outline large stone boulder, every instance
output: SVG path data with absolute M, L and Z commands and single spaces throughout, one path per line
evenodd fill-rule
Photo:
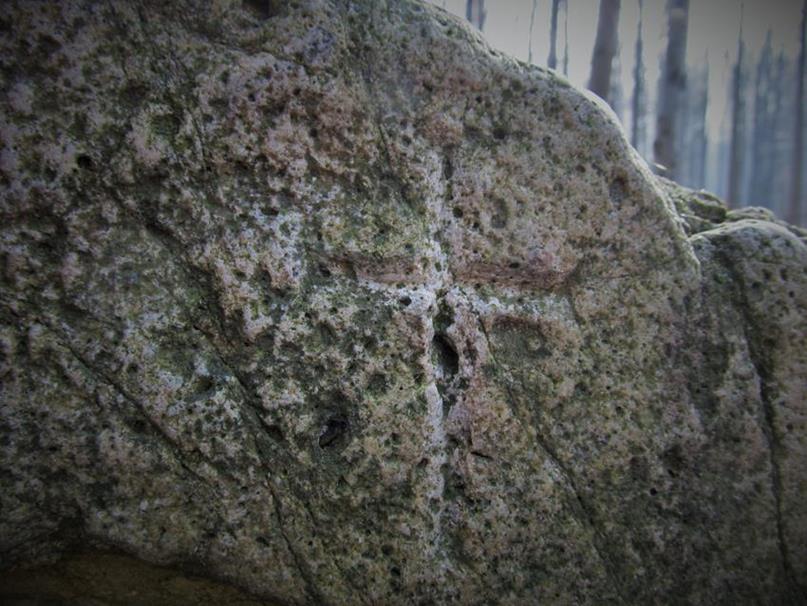
M 628 144 L 609 110 L 556 75 L 500 55 L 455 17 L 413 0 L 85 1 L 0 3 L 1 375 L 0 444 L 0 565 L 5 570 L 46 563 L 71 550 L 115 550 L 154 564 L 176 566 L 288 604 L 797 603 L 807 599 L 807 252 L 804 234 L 763 213 L 729 213 L 717 200 L 655 179 Z

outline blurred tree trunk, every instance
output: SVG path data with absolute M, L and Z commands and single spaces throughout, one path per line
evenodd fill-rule
M 556 51 L 557 41 L 558 14 L 559 10 L 560 0 L 553 0 L 551 9 L 550 30 L 550 49 L 547 66 L 552 69 L 556 69 L 557 65 L 557 55 Z
M 608 99 L 610 105 L 619 119 L 620 123 L 624 123 L 624 91 L 622 83 L 621 66 L 621 52 L 620 45 L 617 43 L 617 49 L 613 60 L 611 72 L 611 80 L 609 88 Z
M 744 91 L 744 44 L 741 17 L 741 22 L 738 43 L 738 53 L 733 72 L 732 87 L 732 111 L 731 144 L 729 163 L 729 172 L 727 201 L 730 208 L 735 208 L 742 205 L 742 180 L 745 112 Z
M 807 0 L 803 3 L 800 42 L 800 52 L 796 76 L 797 80 L 797 87 L 795 109 L 795 119 L 792 164 L 790 201 L 788 207 L 787 220 L 794 224 L 799 224 L 801 211 L 803 154 L 804 102 L 805 55 L 807 42 Z
M 532 64 L 532 40 L 534 25 L 535 14 L 537 6 L 537 0 L 532 0 L 532 7 L 530 19 L 529 32 L 528 60 L 528 64 Z
M 687 87 L 681 94 L 676 105 L 674 121 L 675 127 L 673 133 L 673 144 L 675 163 L 675 174 L 669 176 L 682 185 L 691 186 L 690 166 L 688 160 L 691 151 L 692 141 L 691 134 L 692 126 L 692 113 L 694 104 L 692 74 L 687 74 Z
M 770 188 L 772 184 L 772 173 L 771 169 L 774 158 L 774 147 L 772 143 L 776 133 L 772 111 L 772 98 L 777 92 L 775 88 L 773 79 L 775 72 L 773 68 L 772 33 L 768 30 L 765 43 L 761 52 L 756 71 L 754 103 L 754 114 L 752 132 L 753 143 L 751 148 L 752 160 L 752 179 L 750 193 L 750 202 L 755 205 L 763 205 L 770 208 L 772 201 L 770 197 Z
M 632 113 L 631 136 L 631 143 L 643 156 L 646 136 L 645 124 L 646 116 L 645 69 L 643 55 L 643 38 L 642 34 L 643 22 L 643 0 L 639 0 L 639 18 L 635 48 L 635 61 L 633 73 Z
M 467 0 L 466 5 L 466 18 L 476 27 L 481 31 L 483 31 L 486 16 L 486 12 L 484 6 L 484 0 Z
M 708 55 L 701 65 L 694 68 L 689 74 L 685 101 L 681 104 L 677 126 L 677 130 L 680 134 L 677 145 L 679 160 L 679 170 L 678 181 L 684 185 L 694 188 L 701 188 L 705 186 L 705 171 L 707 160 L 707 147 L 708 143 L 706 127 L 706 115 L 708 100 Z
M 702 188 L 706 186 L 706 169 L 708 158 L 708 133 L 706 125 L 706 121 L 709 98 L 708 92 L 709 86 L 709 68 L 707 55 L 705 60 L 695 97 L 694 110 L 694 126 L 692 152 L 692 161 L 690 173 L 693 187 Z
M 611 101 L 609 97 L 611 82 L 611 74 L 613 61 L 617 48 L 618 24 L 620 5 L 620 0 L 600 0 L 600 4 L 597 33 L 592 59 L 590 79 L 588 88 L 607 102 Z
M 659 172 L 672 179 L 676 179 L 678 175 L 678 164 L 675 146 L 676 138 L 676 119 L 678 115 L 678 108 L 682 101 L 686 88 L 686 68 L 685 64 L 687 36 L 689 0 L 668 0 L 667 6 L 668 14 L 668 42 L 660 80 L 656 136 L 653 148 L 654 156 Z
M 568 27 L 568 0 L 564 0 L 564 48 L 563 71 L 564 76 L 568 77 L 569 57 Z
M 791 142 L 790 117 L 796 114 L 790 111 L 789 104 L 794 101 L 790 88 L 794 84 L 789 76 L 791 68 L 790 62 L 783 50 L 779 50 L 773 80 L 772 136 L 771 141 L 772 149 L 770 190 L 768 194 L 771 200 L 771 208 L 780 216 L 784 217 L 789 200 L 789 191 L 790 183 L 788 177 L 790 170 L 790 154 L 789 147 Z M 786 166 L 785 175 L 780 174 Z

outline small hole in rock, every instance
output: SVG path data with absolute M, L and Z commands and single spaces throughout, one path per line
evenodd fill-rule
M 244 0 L 243 5 L 253 13 L 257 17 L 264 20 L 280 15 L 282 4 L 279 0 Z
M 369 378 L 367 386 L 368 390 L 373 393 L 382 393 L 387 390 L 387 379 L 385 375 L 381 373 L 375 373 Z
M 448 338 L 445 335 L 437 333 L 433 339 L 433 346 L 437 357 L 437 361 L 444 374 L 445 379 L 450 380 L 459 372 L 459 357 L 454 347 Z
M 613 180 L 609 186 L 609 195 L 614 205 L 617 206 L 621 205 L 628 195 L 627 181 L 622 177 L 618 177 Z
M 198 382 L 198 391 L 202 393 L 206 392 L 210 390 L 214 387 L 215 383 L 211 376 L 201 376 Z
M 274 440 L 279 442 L 284 440 L 284 435 L 280 427 L 274 424 L 265 425 L 265 430 L 268 436 Z
M 93 161 L 87 154 L 82 154 L 76 157 L 76 162 L 79 168 L 86 170 L 91 170 L 93 167 Z
M 326 448 L 336 444 L 340 438 L 347 433 L 349 427 L 348 423 L 345 419 L 338 417 L 333 417 L 327 421 L 325 426 L 322 431 L 319 438 L 319 446 L 322 448 Z

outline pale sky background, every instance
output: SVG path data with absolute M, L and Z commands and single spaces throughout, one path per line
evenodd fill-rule
M 798 54 L 802 0 L 691 0 L 687 47 L 687 61 L 690 66 L 701 66 L 708 60 L 710 78 L 707 126 L 711 146 L 722 129 L 728 128 L 730 120 L 729 89 L 732 69 L 737 53 L 737 44 L 742 4 L 744 37 L 748 59 L 755 64 L 770 28 L 775 55 L 781 48 L 794 59 Z M 487 16 L 483 33 L 493 46 L 524 61 L 528 59 L 529 29 L 533 0 L 485 0 Z M 569 81 L 584 88 L 588 81 L 599 8 L 599 0 L 568 0 Z M 644 0 L 644 49 L 649 115 L 647 126 L 651 141 L 654 128 L 653 116 L 661 57 L 666 45 L 666 0 Z M 628 125 L 638 17 L 638 0 L 623 0 L 621 4 L 619 38 L 621 50 L 621 68 L 625 106 L 624 121 Z M 532 39 L 533 63 L 547 65 L 551 0 L 537 0 L 535 21 Z M 464 18 L 466 0 L 430 0 L 436 5 Z M 564 42 L 564 16 L 561 9 L 558 27 L 558 70 L 562 65 Z

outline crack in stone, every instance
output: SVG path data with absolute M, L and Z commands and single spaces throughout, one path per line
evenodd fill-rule
M 445 469 L 449 464 L 448 457 L 448 446 L 445 428 L 445 404 L 443 396 L 437 386 L 437 371 L 432 360 L 428 360 L 434 388 L 428 388 L 426 395 L 428 411 L 427 415 L 428 425 L 429 465 L 430 485 L 427 495 L 438 502 L 438 509 L 432 513 L 433 529 L 432 547 L 438 551 L 445 567 L 450 558 L 446 545 L 447 541 L 443 524 L 447 503 Z M 434 318 L 430 317 L 430 326 L 432 334 L 434 333 Z M 438 577 L 443 577 L 446 571 L 440 570 Z
M 177 464 L 191 477 L 220 497 L 221 493 L 202 476 L 185 462 L 183 453 L 175 442 L 149 414 L 145 405 L 128 391 L 122 384 L 92 364 L 85 356 L 69 343 L 68 337 L 64 335 L 45 318 L 39 315 L 26 321 L 32 323 L 39 324 L 54 336 L 58 345 L 62 347 L 87 371 L 97 384 L 107 386 L 134 407 L 147 422 L 154 432 L 161 438 L 161 442 L 168 448 Z M 238 480 L 231 474 L 218 468 L 213 461 L 197 450 L 196 456 L 209 463 L 216 469 L 217 474 L 234 482 Z M 31 309 L 38 309 L 37 304 L 27 299 L 24 304 Z M 6 307 L 23 323 L 26 318 L 14 312 L 11 306 Z M 99 406 L 102 411 L 106 412 L 103 408 Z
M 750 360 L 759 384 L 759 394 L 763 422 L 761 428 L 767 442 L 771 469 L 771 488 L 775 505 L 778 548 L 786 578 L 793 592 L 802 594 L 802 597 L 807 598 L 807 591 L 798 583 L 786 542 L 782 509 L 782 496 L 783 488 L 782 475 L 778 453 L 781 448 L 775 425 L 775 413 L 771 391 L 771 372 L 764 360 L 764 355 L 760 352 L 762 348 L 752 315 L 744 278 L 737 270 L 727 253 L 716 244 L 715 248 L 721 264 L 728 272 L 741 300 L 739 310 L 743 320 L 743 336 L 748 348 Z
M 355 575 L 349 574 L 344 570 L 339 562 L 338 557 L 333 557 L 332 562 L 340 573 L 342 577 L 353 589 L 356 593 L 355 596 L 363 604 L 369 604 L 368 599 L 364 594 L 366 587 L 362 587 L 357 584 L 355 580 Z M 319 532 L 320 524 L 315 514 L 308 501 L 304 499 L 299 500 L 311 521 L 318 534 Z
M 789 580 L 794 587 L 798 586 L 789 556 L 784 534 L 784 525 L 782 513 L 782 498 L 783 486 L 779 461 L 777 454 L 780 446 L 775 427 L 774 412 L 766 374 L 757 356 L 754 352 L 755 347 L 751 344 L 753 339 L 746 335 L 752 364 L 759 383 L 759 394 L 764 422 L 762 427 L 767 443 L 771 468 L 771 488 L 775 503 L 777 534 L 778 546 L 784 569 Z
M 517 413 L 519 422 L 525 429 L 532 427 L 535 432 L 531 432 L 540 447 L 560 474 L 572 495 L 571 507 L 578 521 L 592 533 L 591 545 L 602 563 L 607 576 L 612 585 L 614 590 L 624 604 L 629 602 L 623 591 L 624 579 L 619 570 L 619 565 L 610 554 L 606 553 L 604 546 L 608 541 L 595 522 L 593 513 L 583 498 L 578 489 L 572 473 L 558 456 L 555 450 L 544 436 L 536 421 L 530 422 L 521 418 L 527 416 L 522 412 L 509 380 L 505 378 L 504 385 L 510 404 Z M 504 376 L 501 365 L 496 358 L 494 349 L 490 338 L 481 316 L 477 313 L 477 318 L 480 330 L 485 339 L 491 360 L 499 372 Z
M 228 359 L 216 342 L 215 336 L 203 329 L 196 320 L 192 311 L 188 309 L 184 302 L 177 298 L 172 288 L 166 288 L 169 297 L 185 317 L 187 324 L 203 337 L 213 350 L 218 360 L 237 381 L 242 392 L 244 402 L 247 406 L 245 412 L 262 434 L 266 434 L 274 440 L 274 434 L 266 425 L 261 416 L 261 408 L 255 400 L 253 393 L 244 377 Z M 193 272 L 200 271 L 193 267 L 182 247 L 183 243 L 174 234 L 158 225 L 140 213 L 129 213 L 145 227 L 148 233 L 175 258 L 183 261 L 178 267 L 188 283 L 192 283 Z M 209 286 L 205 286 L 205 301 L 209 314 L 216 316 L 209 319 L 212 326 L 222 327 L 222 313 L 214 314 L 211 310 L 211 301 L 215 301 L 216 297 Z M 123 203 L 118 199 L 119 206 L 128 211 Z
M 434 390 L 427 389 L 426 399 L 428 408 L 427 423 L 429 453 L 428 460 L 430 483 L 427 496 L 437 502 L 438 506 L 432 514 L 433 526 L 431 547 L 436 550 L 435 555 L 441 563 L 435 575 L 440 583 L 444 582 L 446 571 L 454 565 L 449 555 L 449 549 L 445 546 L 449 540 L 445 533 L 443 519 L 446 514 L 446 491 L 445 468 L 449 465 L 448 456 L 448 443 L 445 427 L 446 415 L 448 407 L 443 395 L 438 388 L 438 367 L 434 360 L 430 360 L 431 352 L 426 351 L 428 368 L 434 383 Z M 412 209 L 413 205 L 404 182 L 394 169 L 387 139 L 380 118 L 376 114 L 373 118 L 373 124 L 381 141 L 381 154 L 395 183 L 403 202 Z M 433 340 L 438 333 L 435 324 L 435 317 L 439 312 L 439 293 L 444 292 L 454 279 L 450 272 L 450 268 L 446 267 L 426 285 L 433 298 L 434 312 L 429 318 L 429 330 Z M 359 56 L 361 77 L 367 97 L 373 99 L 378 99 L 373 80 L 372 68 L 368 59 L 363 51 Z M 444 252 L 444 246 L 438 237 L 431 236 L 431 249 L 438 249 Z M 366 35 L 366 31 L 373 32 L 372 16 L 359 35 Z M 439 221 L 441 217 L 439 199 L 437 208 L 430 208 Z M 435 343 L 429 343 L 433 349 Z
M 163 440 L 172 452 L 177 463 L 189 474 L 205 486 L 210 486 L 208 482 L 185 462 L 182 454 L 175 443 L 153 419 L 148 413 L 144 404 L 132 395 L 121 385 L 115 380 L 93 366 L 82 354 L 60 337 L 54 329 L 47 324 L 43 324 L 60 339 L 61 343 L 82 366 L 98 381 L 109 386 L 117 393 L 136 408 Z M 216 492 L 215 487 L 210 487 Z
M 285 528 L 285 517 L 282 510 L 282 505 L 276 490 L 270 478 L 266 483 L 272 495 L 274 512 L 278 526 L 278 529 L 291 556 L 295 566 L 299 571 L 305 587 L 306 591 L 315 604 L 324 606 L 328 606 L 329 602 L 327 601 L 317 585 L 316 580 L 309 566 L 305 563 L 305 559 L 298 552 L 288 535 Z

